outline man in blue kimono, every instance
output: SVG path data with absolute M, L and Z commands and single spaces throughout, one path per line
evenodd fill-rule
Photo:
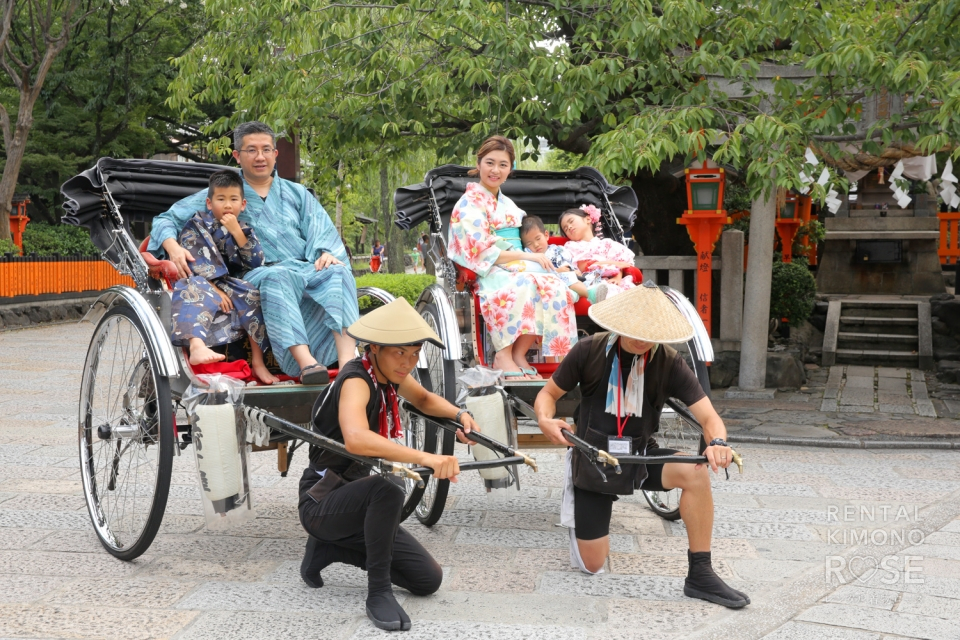
M 234 131 L 234 156 L 241 168 L 247 206 L 239 219 L 251 225 L 260 239 L 266 260 L 266 264 L 245 274 L 244 279 L 260 289 L 262 308 L 274 355 L 285 374 L 300 377 L 305 384 L 321 384 L 330 379 L 323 364 L 337 360 L 340 367 L 355 356 L 355 342 L 343 330 L 359 318 L 355 283 L 344 246 L 332 222 L 321 205 L 303 186 L 274 175 L 277 154 L 275 133 L 266 125 L 255 121 L 238 125 Z M 171 209 L 155 218 L 148 249 L 153 252 L 165 251 L 183 278 L 191 273 L 192 256 L 181 247 L 176 238 L 185 224 L 205 203 L 206 190 L 177 202 Z
M 176 346 L 189 347 L 189 360 L 192 365 L 204 365 L 224 360 L 225 356 L 209 348 L 241 339 L 244 333 L 250 338 L 252 371 L 260 382 L 271 384 L 280 381 L 264 366 L 263 351 L 269 347 L 260 306 L 260 294 L 256 287 L 241 278 L 243 274 L 262 265 L 265 258 L 254 230 L 237 218 L 246 204 L 243 195 L 244 185 L 239 175 L 230 169 L 211 174 L 205 208 L 197 212 L 185 225 L 179 236 L 179 244 L 193 257 L 192 276 L 178 280 L 173 288 L 171 308 L 173 322 L 172 343 Z

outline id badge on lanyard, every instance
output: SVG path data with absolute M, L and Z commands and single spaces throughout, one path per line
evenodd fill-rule
M 616 415 L 618 433 L 617 437 L 608 437 L 608 443 L 607 452 L 614 456 L 621 455 L 630 455 L 633 453 L 632 448 L 633 437 L 623 437 L 623 431 L 628 419 L 627 415 L 621 418 L 621 400 L 623 395 L 622 382 L 622 372 L 618 361 L 618 374 L 617 379 L 618 383 L 617 394 L 617 417 Z

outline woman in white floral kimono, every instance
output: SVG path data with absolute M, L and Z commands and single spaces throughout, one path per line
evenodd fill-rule
M 502 370 L 504 378 L 535 379 L 541 378 L 526 359 L 526 354 L 538 336 L 543 336 L 542 351 L 544 356 L 562 358 L 576 341 L 576 321 L 568 289 L 543 254 L 524 253 L 520 244 L 519 229 L 524 212 L 499 190 L 509 174 L 516 155 L 512 143 L 502 136 L 493 136 L 485 141 L 477 153 L 478 163 L 475 171 L 481 182 L 470 184 L 452 212 L 449 233 L 449 253 L 453 261 L 477 273 L 481 311 L 496 350 L 493 366 Z

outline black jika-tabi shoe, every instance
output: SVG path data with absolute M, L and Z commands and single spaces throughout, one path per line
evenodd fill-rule
M 300 572 L 302 580 L 311 588 L 320 588 L 324 585 L 320 572 L 334 562 L 338 562 L 364 568 L 365 554 L 360 552 L 320 541 L 312 536 L 309 536 L 306 545 L 304 557 L 301 563 Z
M 369 592 L 366 601 L 366 614 L 373 624 L 380 629 L 390 631 L 401 630 L 405 631 L 410 629 L 412 625 L 410 618 L 396 600 L 391 587 Z
M 730 608 L 739 609 L 751 603 L 747 595 L 728 586 L 714 571 L 712 567 L 710 552 L 701 552 L 693 553 L 688 550 L 689 571 L 684 586 L 684 594 L 689 597 L 703 599 Z

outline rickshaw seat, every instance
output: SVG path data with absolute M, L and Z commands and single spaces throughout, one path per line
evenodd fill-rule
M 150 239 L 148 235 L 140 245 L 139 250 L 148 267 L 148 273 L 150 277 L 159 280 L 164 279 L 171 287 L 179 278 L 178 272 L 175 264 L 171 261 L 157 258 L 151 253 L 147 249 Z

